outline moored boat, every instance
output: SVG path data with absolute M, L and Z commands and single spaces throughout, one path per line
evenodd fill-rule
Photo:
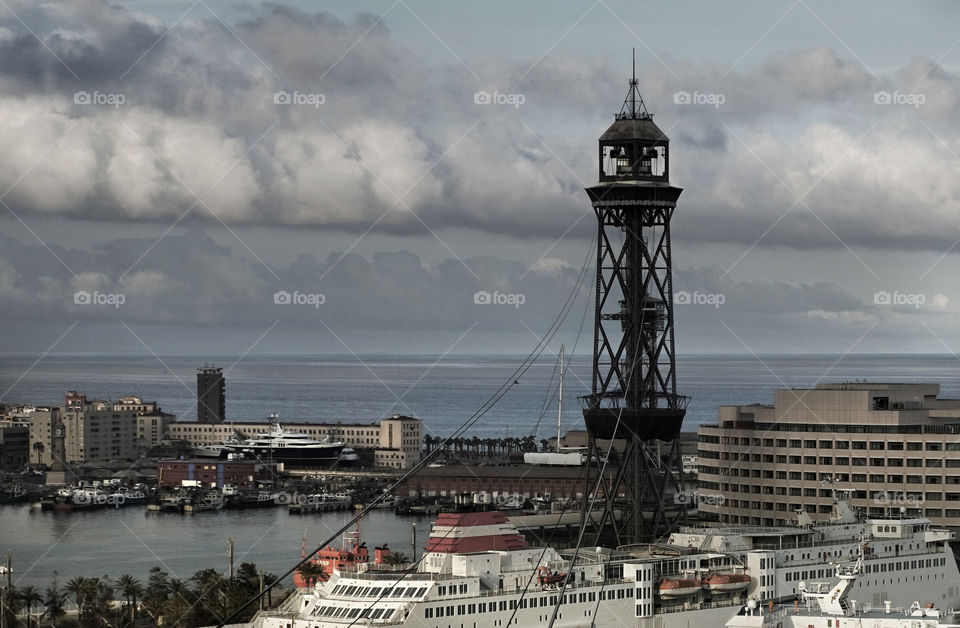
M 229 458 L 231 455 L 283 463 L 292 467 L 308 467 L 326 464 L 333 464 L 339 460 L 345 449 L 345 442 L 333 441 L 328 437 L 322 440 L 315 439 L 305 434 L 285 430 L 279 423 L 274 422 L 270 432 L 257 435 L 256 437 L 240 441 L 226 441 L 220 445 L 220 458 Z
M 28 500 L 28 493 L 19 485 L 15 485 L 4 488 L 0 493 L 0 504 L 13 504 L 22 503 Z

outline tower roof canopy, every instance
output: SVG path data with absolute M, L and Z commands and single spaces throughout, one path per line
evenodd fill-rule
M 600 142 L 627 141 L 633 140 L 656 141 L 668 142 L 670 140 L 653 121 L 651 117 L 645 117 L 627 118 L 619 117 L 614 122 L 599 139 Z

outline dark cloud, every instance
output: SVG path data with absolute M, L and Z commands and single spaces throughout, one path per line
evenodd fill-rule
M 559 235 L 587 209 L 581 183 L 594 180 L 593 143 L 622 99 L 624 80 L 604 59 L 551 53 L 524 76 L 535 60 L 492 57 L 465 60 L 479 80 L 456 60 L 438 61 L 394 40 L 387 21 L 363 13 L 346 22 L 325 14 L 271 4 L 228 28 L 198 7 L 170 30 L 159 20 L 93 0 L 16 5 L 17 14 L 44 40 L 41 45 L 12 14 L 0 15 L 0 26 L 10 34 L 0 41 L 0 113 L 9 123 L 1 130 L 0 189 L 16 184 L 5 199 L 17 213 L 46 212 L 98 220 L 172 222 L 198 201 L 189 218 L 212 220 L 211 212 L 229 224 L 283 224 L 362 231 L 377 219 L 379 228 L 402 236 L 455 227 L 523 237 Z M 685 188 L 675 238 L 750 245 L 801 195 L 819 219 L 802 207 L 794 208 L 758 245 L 839 249 L 844 243 L 874 247 L 946 249 L 960 226 L 960 199 L 954 185 L 960 142 L 954 123 L 960 92 L 957 77 L 927 59 L 914 59 L 890 77 L 877 76 L 825 46 L 776 55 L 756 65 L 728 72 L 719 65 L 666 57 L 668 65 L 640 68 L 643 92 L 660 125 L 674 137 L 673 178 Z M 474 105 L 473 94 L 480 89 L 524 96 L 521 107 Z M 74 104 L 76 91 L 125 96 L 120 107 Z M 923 106 L 876 104 L 875 94 L 923 94 Z M 324 95 L 319 106 L 274 104 L 279 90 L 303 96 Z M 723 96 L 720 106 L 680 104 L 674 98 L 678 92 Z

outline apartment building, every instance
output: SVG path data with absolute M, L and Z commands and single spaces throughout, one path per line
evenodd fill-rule
M 701 515 L 724 523 L 755 525 L 784 525 L 796 522 L 796 511 L 806 511 L 813 519 L 826 520 L 831 510 L 831 479 L 838 488 L 850 490 L 851 503 L 869 516 L 881 516 L 891 511 L 927 517 L 937 524 L 960 526 L 960 400 L 939 398 L 940 384 L 844 382 L 820 384 L 815 388 L 776 390 L 773 405 L 720 406 L 717 425 L 701 425 L 698 431 L 698 467 Z
M 53 432 L 58 424 L 62 424 L 64 431 L 64 454 L 68 463 L 118 459 L 137 459 L 164 437 L 168 424 L 174 421 L 176 416 L 162 412 L 154 402 L 144 402 L 138 397 L 124 397 L 116 402 L 101 400 L 88 400 L 85 395 L 69 390 L 62 406 L 40 408 L 29 414 L 30 443 L 43 442 L 44 449 L 39 455 L 40 462 L 49 465 L 53 464 Z

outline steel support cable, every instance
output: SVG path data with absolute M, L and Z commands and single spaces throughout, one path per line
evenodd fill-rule
M 412 477 L 421 471 L 441 450 L 445 450 L 483 417 L 503 397 L 539 358 L 564 321 L 582 286 L 593 246 L 591 245 L 588 250 L 575 283 L 557 315 L 550 324 L 547 331 L 521 363 L 496 391 L 438 447 L 428 453 L 413 467 L 370 502 L 354 517 L 335 532 L 317 548 L 276 579 L 273 583 L 252 597 L 229 616 L 218 624 L 216 628 L 222 628 L 233 620 L 249 606 L 264 596 L 280 582 L 292 574 L 313 556 L 342 534 Z

